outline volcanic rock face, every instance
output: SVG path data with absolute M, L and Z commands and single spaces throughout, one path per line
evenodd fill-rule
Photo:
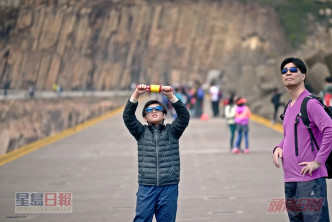
M 110 0 L 82 1 L 64 0 L 18 0 L 14 1 L 0 0 L 0 20 L 3 25 L 0 28 L 0 88 L 6 86 L 15 89 L 26 89 L 33 84 L 37 90 L 51 90 L 54 83 L 62 85 L 65 90 L 108 90 L 129 88 L 132 82 L 159 84 L 186 83 L 198 79 L 203 83 L 209 70 L 216 69 L 223 71 L 223 91 L 234 91 L 238 94 L 253 96 L 256 100 L 276 85 L 280 87 L 280 83 L 278 65 L 285 55 L 297 54 L 292 51 L 277 16 L 272 8 L 261 7 L 257 4 L 243 4 L 238 1 L 227 0 L 218 2 L 206 1 L 197 2 L 185 0 L 179 2 L 126 0 L 120 1 Z M 303 58 L 311 68 L 316 62 L 327 66 L 330 74 L 332 69 L 331 54 L 332 32 L 330 26 L 323 27 L 313 22 L 311 30 L 312 36 L 308 36 L 304 53 L 298 53 L 298 57 Z M 307 82 L 314 85 L 315 91 L 321 88 L 321 80 L 311 82 L 310 77 Z
M 232 90 L 239 96 L 245 96 L 252 111 L 266 117 L 271 117 L 273 110 L 270 100 L 273 88 L 282 88 L 279 65 L 285 57 L 293 56 L 301 58 L 305 61 L 309 69 L 306 81 L 317 94 L 322 87 L 324 78 L 332 74 L 332 19 L 325 27 L 313 22 L 306 44 L 297 52 L 292 51 L 274 10 L 254 4 L 243 4 L 238 1 L 224 0 L 219 2 L 182 0 L 178 1 L 99 0 L 0 0 L 0 88 L 27 89 L 31 85 L 38 90 L 51 90 L 54 84 L 60 84 L 66 90 L 103 90 L 126 89 L 134 82 L 149 84 L 171 84 L 176 82 L 185 84 L 197 79 L 202 82 L 206 81 L 209 70 L 220 70 L 223 75 L 220 85 L 225 95 Z M 55 133 L 100 114 L 114 106 L 114 103 L 99 101 L 87 101 L 57 100 L 7 101 L 0 103 L 0 154 L 16 148 L 24 144 Z M 283 96 L 283 102 L 288 101 L 289 97 Z M 45 107 L 36 111 L 35 107 Z M 324 9 L 325 15 L 328 10 Z
M 223 69 L 227 75 L 239 77 L 243 65 L 255 65 L 261 63 L 270 55 L 279 55 L 288 51 L 289 45 L 279 24 L 279 20 L 273 10 L 253 4 L 244 5 L 236 1 L 222 1 L 222 3 L 194 3 L 190 1 L 173 2 L 118 1 L 106 1 L 36 0 L 15 1 L 11 4 L 6 1 L 0 0 L 0 9 L 3 15 L 12 16 L 3 29 L 3 36 L 0 42 L 0 69 L 4 74 L 0 75 L 1 86 L 8 81 L 11 88 L 26 88 L 32 84 L 39 90 L 51 90 L 54 83 L 62 84 L 65 90 L 74 90 L 89 89 L 104 90 L 128 88 L 132 82 L 159 83 L 185 82 L 189 80 L 199 79 L 204 82 L 209 69 Z

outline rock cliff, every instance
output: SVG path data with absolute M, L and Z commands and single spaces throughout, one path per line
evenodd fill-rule
M 186 83 L 197 79 L 203 82 L 207 81 L 208 70 L 220 70 L 223 75 L 220 85 L 224 92 L 234 91 L 238 95 L 247 97 L 252 111 L 269 118 L 273 114 L 270 100 L 273 87 L 281 88 L 279 64 L 287 56 L 301 57 L 308 65 L 309 71 L 307 82 L 316 94 L 322 87 L 324 78 L 332 74 L 332 26 L 331 9 L 323 8 L 319 11 L 321 19 L 325 19 L 326 23 L 319 23 L 313 16 L 308 24 L 310 31 L 307 41 L 299 50 L 294 51 L 287 40 L 285 33 L 274 10 L 254 3 L 244 4 L 239 1 L 192 1 L 188 0 L 174 1 L 108 0 L 0 0 L 0 88 L 25 89 L 32 85 L 38 90 L 51 90 L 54 83 L 62 85 L 65 90 L 103 90 L 126 89 L 133 82 L 157 84 Z M 8 101 L 0 103 L 0 154 L 83 121 L 93 116 L 98 115 L 116 105 L 107 101 L 87 101 L 83 99 L 78 101 L 64 100 Z M 43 111 L 34 110 L 43 103 Z M 287 95 L 282 100 L 287 101 Z M 92 107 L 88 112 L 86 107 Z
M 95 1 L 83 0 L 78 1 L 66 0 L 30 0 L 12 1 L 0 0 L 1 14 L 5 17 L 0 44 L 0 82 L 2 87 L 7 81 L 11 88 L 26 88 L 32 84 L 39 90 L 51 90 L 54 83 L 59 83 L 67 90 L 95 89 L 100 90 L 121 89 L 128 88 L 132 82 L 159 83 L 186 82 L 197 78 L 204 82 L 209 69 L 222 69 L 230 76 L 231 86 L 236 88 L 239 76 L 244 75 L 242 67 L 249 65 L 256 66 L 271 57 L 289 52 L 290 48 L 275 12 L 270 8 L 262 7 L 256 4 L 243 4 L 237 1 L 204 2 L 182 1 L 175 2 L 161 1 L 144 1 L 132 0 L 128 1 L 100 0 Z

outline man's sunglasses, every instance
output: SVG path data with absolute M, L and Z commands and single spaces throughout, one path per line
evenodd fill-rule
M 158 106 L 154 107 L 149 107 L 144 110 L 148 113 L 151 113 L 153 110 L 158 111 L 163 111 L 163 108 L 161 106 Z
M 289 68 L 289 70 L 291 73 L 297 73 L 298 72 L 298 68 L 296 67 L 293 67 Z M 288 71 L 288 69 L 286 68 L 285 68 L 281 70 L 281 74 L 286 74 Z

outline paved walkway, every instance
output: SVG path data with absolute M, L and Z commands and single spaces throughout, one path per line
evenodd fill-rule
M 131 221 L 134 216 L 137 186 L 137 158 L 136 143 L 123 124 L 121 112 L 107 119 L 68 137 L 64 138 L 4 165 L 0 166 L 0 221 L 25 221 L 41 222 L 63 221 L 61 222 L 94 221 L 122 222 Z M 251 121 L 250 128 L 250 154 L 244 154 L 234 155 L 229 152 L 229 133 L 224 119 L 218 118 L 205 121 L 197 119 L 192 119 L 180 142 L 181 152 L 181 177 L 178 206 L 177 222 L 182 222 L 253 221 L 288 221 L 286 213 L 274 214 L 266 212 L 273 198 L 283 199 L 283 171 L 273 166 L 271 149 L 282 139 L 282 134 L 262 125 Z M 72 192 L 73 196 L 72 205 L 73 213 L 48 213 L 15 213 L 15 192 Z M 332 204 L 332 182 L 328 181 L 330 208 Z M 142 109 L 140 104 L 138 115 Z

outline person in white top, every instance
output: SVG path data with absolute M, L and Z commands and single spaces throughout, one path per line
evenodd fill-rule
M 236 128 L 235 117 L 236 109 L 236 105 L 234 102 L 234 95 L 231 95 L 229 99 L 228 103 L 225 107 L 224 113 L 230 130 L 231 135 L 230 140 L 230 149 L 232 152 L 232 150 L 234 143 L 235 134 Z
M 219 115 L 219 104 L 221 92 L 218 86 L 216 86 L 215 81 L 212 81 L 211 83 L 209 92 L 211 96 L 211 101 L 213 113 L 213 117 L 218 117 Z

